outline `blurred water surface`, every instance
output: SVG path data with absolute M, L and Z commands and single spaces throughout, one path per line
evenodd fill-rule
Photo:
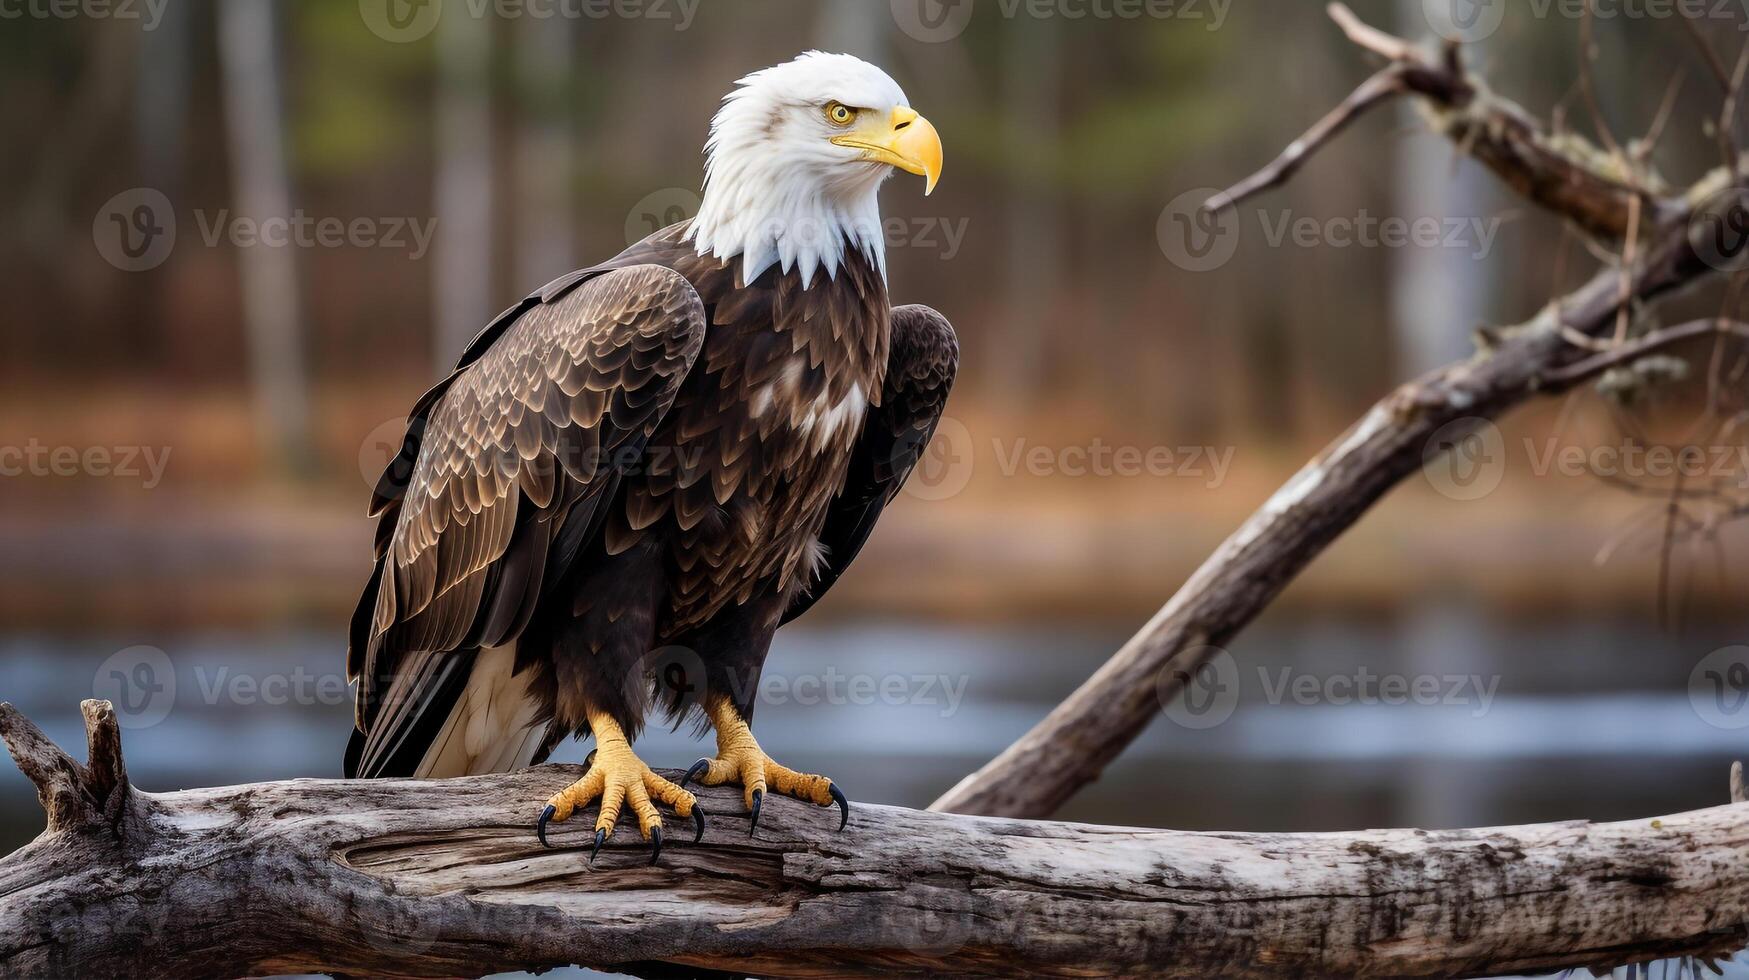
M 1268 619 L 1192 684 L 1192 702 L 1166 711 L 1105 775 L 1064 808 L 1064 819 L 1193 829 L 1317 831 L 1392 825 L 1450 827 L 1573 818 L 1623 819 L 1723 803 L 1728 761 L 1749 754 L 1746 732 L 1703 717 L 1707 692 L 1697 664 L 1733 640 L 1731 623 L 1695 624 L 1680 639 L 1632 621 L 1504 621 L 1467 608 L 1431 607 L 1398 618 Z M 854 621 L 788 628 L 778 635 L 762 687 L 755 725 L 765 746 L 790 765 L 833 775 L 857 799 L 922 807 L 1019 736 L 1087 676 L 1131 631 L 1117 622 L 1025 622 L 977 625 Z M 303 776 L 336 776 L 352 713 L 338 637 L 291 622 L 266 634 L 196 633 L 141 641 L 116 635 L 12 635 L 0 642 L 0 691 L 66 747 L 80 746 L 79 698 L 108 695 L 121 704 L 130 772 L 139 786 L 156 790 Z M 41 829 L 40 814 L 27 781 L 9 769 L 0 776 L 0 847 L 15 848 Z M 653 766 L 683 767 L 710 749 L 710 741 L 653 724 L 638 746 Z M 589 746 L 572 742 L 556 758 L 579 762 Z

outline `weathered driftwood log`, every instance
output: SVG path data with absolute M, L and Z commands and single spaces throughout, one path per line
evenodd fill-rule
M 1582 230 L 1627 239 L 1621 268 L 1607 268 L 1524 323 L 1485 332 L 1477 356 L 1405 384 L 1388 395 L 1298 473 L 1222 544 L 1160 611 L 1093 676 L 1013 745 L 937 800 L 930 808 L 945 812 L 1045 818 L 1116 758 L 1200 669 L 1271 603 L 1294 578 L 1405 478 L 1421 470 L 1430 456 L 1535 396 L 1566 391 L 1597 373 L 1583 370 L 1643 308 L 1730 268 L 1709 250 L 1707 208 L 1734 184 L 1729 172 L 1717 169 L 1681 195 L 1659 196 L 1649 177 L 1636 181 L 1637 192 L 1608 171 L 1613 161 L 1570 133 L 1558 141 L 1541 130 L 1521 109 L 1491 94 L 1465 70 L 1453 45 L 1439 56 L 1362 24 L 1342 5 L 1332 4 L 1331 13 L 1353 42 L 1391 62 L 1263 170 L 1208 202 L 1211 209 L 1225 208 L 1282 182 L 1357 116 L 1394 96 L 1415 96 L 1436 129 L 1519 191 Z
M 1332 834 L 1209 834 L 967 817 L 863 805 L 842 834 L 829 814 L 774 798 L 751 839 L 735 793 L 719 788 L 702 794 L 715 816 L 701 844 L 669 846 L 655 867 L 629 827 L 586 869 L 587 833 L 567 824 L 549 851 L 534 843 L 528 806 L 580 775 L 574 767 L 548 766 L 513 774 L 434 782 L 299 780 L 151 795 L 129 786 L 110 705 L 85 701 L 91 761 L 76 764 L 9 705 L 0 705 L 0 735 L 41 794 L 49 827 L 36 841 L 0 861 L 0 976 L 221 976 L 284 972 L 454 976 L 578 963 L 672 976 L 712 969 L 775 976 L 874 974 L 1239 976 L 1437 976 L 1534 972 L 1677 955 L 1720 956 L 1743 946 L 1749 933 L 1749 806 L 1732 805 L 1651 820 L 1444 831 L 1395 830 Z

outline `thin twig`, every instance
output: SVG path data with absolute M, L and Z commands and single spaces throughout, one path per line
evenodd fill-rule
M 1715 319 L 1693 321 L 1651 332 L 1629 343 L 1618 345 L 1600 354 L 1565 367 L 1547 372 L 1542 377 L 1542 381 L 1558 389 L 1589 379 L 1613 367 L 1638 359 L 1663 348 L 1683 341 L 1715 334 L 1749 337 L 1749 324 Z
M 1342 30 L 1352 43 L 1396 62 L 1421 61 L 1422 57 L 1420 50 L 1409 41 L 1389 34 L 1363 22 L 1344 3 L 1337 2 L 1327 5 L 1327 14 Z
M 1203 205 L 1207 211 L 1216 212 L 1284 183 L 1294 175 L 1309 157 L 1361 115 L 1381 102 L 1406 92 L 1405 67 L 1394 64 L 1369 77 L 1340 104 L 1289 145 L 1274 161 L 1247 179 L 1212 197 Z

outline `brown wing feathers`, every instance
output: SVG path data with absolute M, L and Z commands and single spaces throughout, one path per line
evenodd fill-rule
M 810 588 L 794 597 L 782 621 L 791 621 L 812 606 L 849 566 L 866 541 L 886 504 L 897 494 L 934 434 L 957 371 L 958 347 L 956 335 L 947 320 L 929 307 L 910 305 L 892 309 L 890 354 L 880 402 L 870 407 L 842 489 L 833 502 L 819 540 L 826 550 L 826 563 Z
M 659 423 L 698 354 L 704 335 L 703 307 L 687 280 L 666 268 L 639 266 L 587 277 L 574 274 L 508 312 L 473 344 L 460 369 L 418 404 L 401 453 L 380 481 L 372 508 L 380 512 L 378 568 L 354 618 L 348 669 L 359 679 L 357 718 L 363 744 L 348 754 L 348 773 L 383 774 L 412 727 L 446 713 L 455 696 L 453 677 L 477 647 L 508 643 L 526 625 L 556 557 L 574 555 L 598 497 L 616 482 L 608 466 L 620 452 L 636 452 Z

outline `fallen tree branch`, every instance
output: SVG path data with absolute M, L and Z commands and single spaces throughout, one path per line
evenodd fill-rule
M 1441 61 L 1362 23 L 1338 3 L 1331 13 L 1358 44 L 1392 57 L 1394 66 L 1376 75 L 1272 164 L 1210 202 L 1222 207 L 1280 182 L 1360 110 L 1377 103 L 1393 78 L 1420 97 L 1435 127 L 1529 198 L 1593 233 L 1637 241 L 1618 267 L 1605 269 L 1526 323 L 1484 333 L 1479 354 L 1397 388 L 1298 473 L 1222 544 L 1157 614 L 1096 673 L 1019 740 L 934 802 L 935 811 L 1043 818 L 1103 771 L 1213 657 L 1278 596 L 1282 589 L 1396 485 L 1467 434 L 1540 393 L 1564 390 L 1592 375 L 1593 369 L 1576 367 L 1585 355 L 1617 349 L 1618 326 L 1657 300 L 1722 272 L 1705 239 L 1710 223 L 1688 219 L 1733 184 L 1724 171 L 1709 175 L 1683 196 L 1643 197 L 1607 172 L 1608 158 L 1574 138 L 1555 142 L 1518 108 L 1491 95 L 1464 71 L 1453 47 Z M 1591 363 L 1598 371 L 1614 362 L 1607 357 Z M 1653 227 L 1628 236 L 1643 219 Z
M 864 805 L 843 834 L 815 809 L 780 798 L 767 802 L 757 837 L 748 838 L 734 789 L 704 791 L 716 818 L 699 846 L 672 845 L 653 868 L 628 827 L 587 871 L 587 834 L 568 824 L 543 851 L 528 826 L 529 806 L 581 774 L 568 765 L 456 780 L 297 780 L 151 795 L 128 786 L 114 716 L 106 702 L 85 701 L 91 761 L 74 763 L 9 705 L 0 705 L 0 734 L 52 808 L 46 833 L 0 862 L 0 975 L 213 977 L 302 972 L 447 977 L 578 963 L 654 975 L 714 969 L 773 976 L 945 973 L 964 975 L 1271 977 L 1286 975 L 1447 976 L 1549 971 L 1673 956 L 1721 957 L 1749 942 L 1749 807 L 1731 806 L 1616 824 L 1565 823 L 1459 831 L 1398 830 L 1332 834 L 1204 834 L 953 816 Z

